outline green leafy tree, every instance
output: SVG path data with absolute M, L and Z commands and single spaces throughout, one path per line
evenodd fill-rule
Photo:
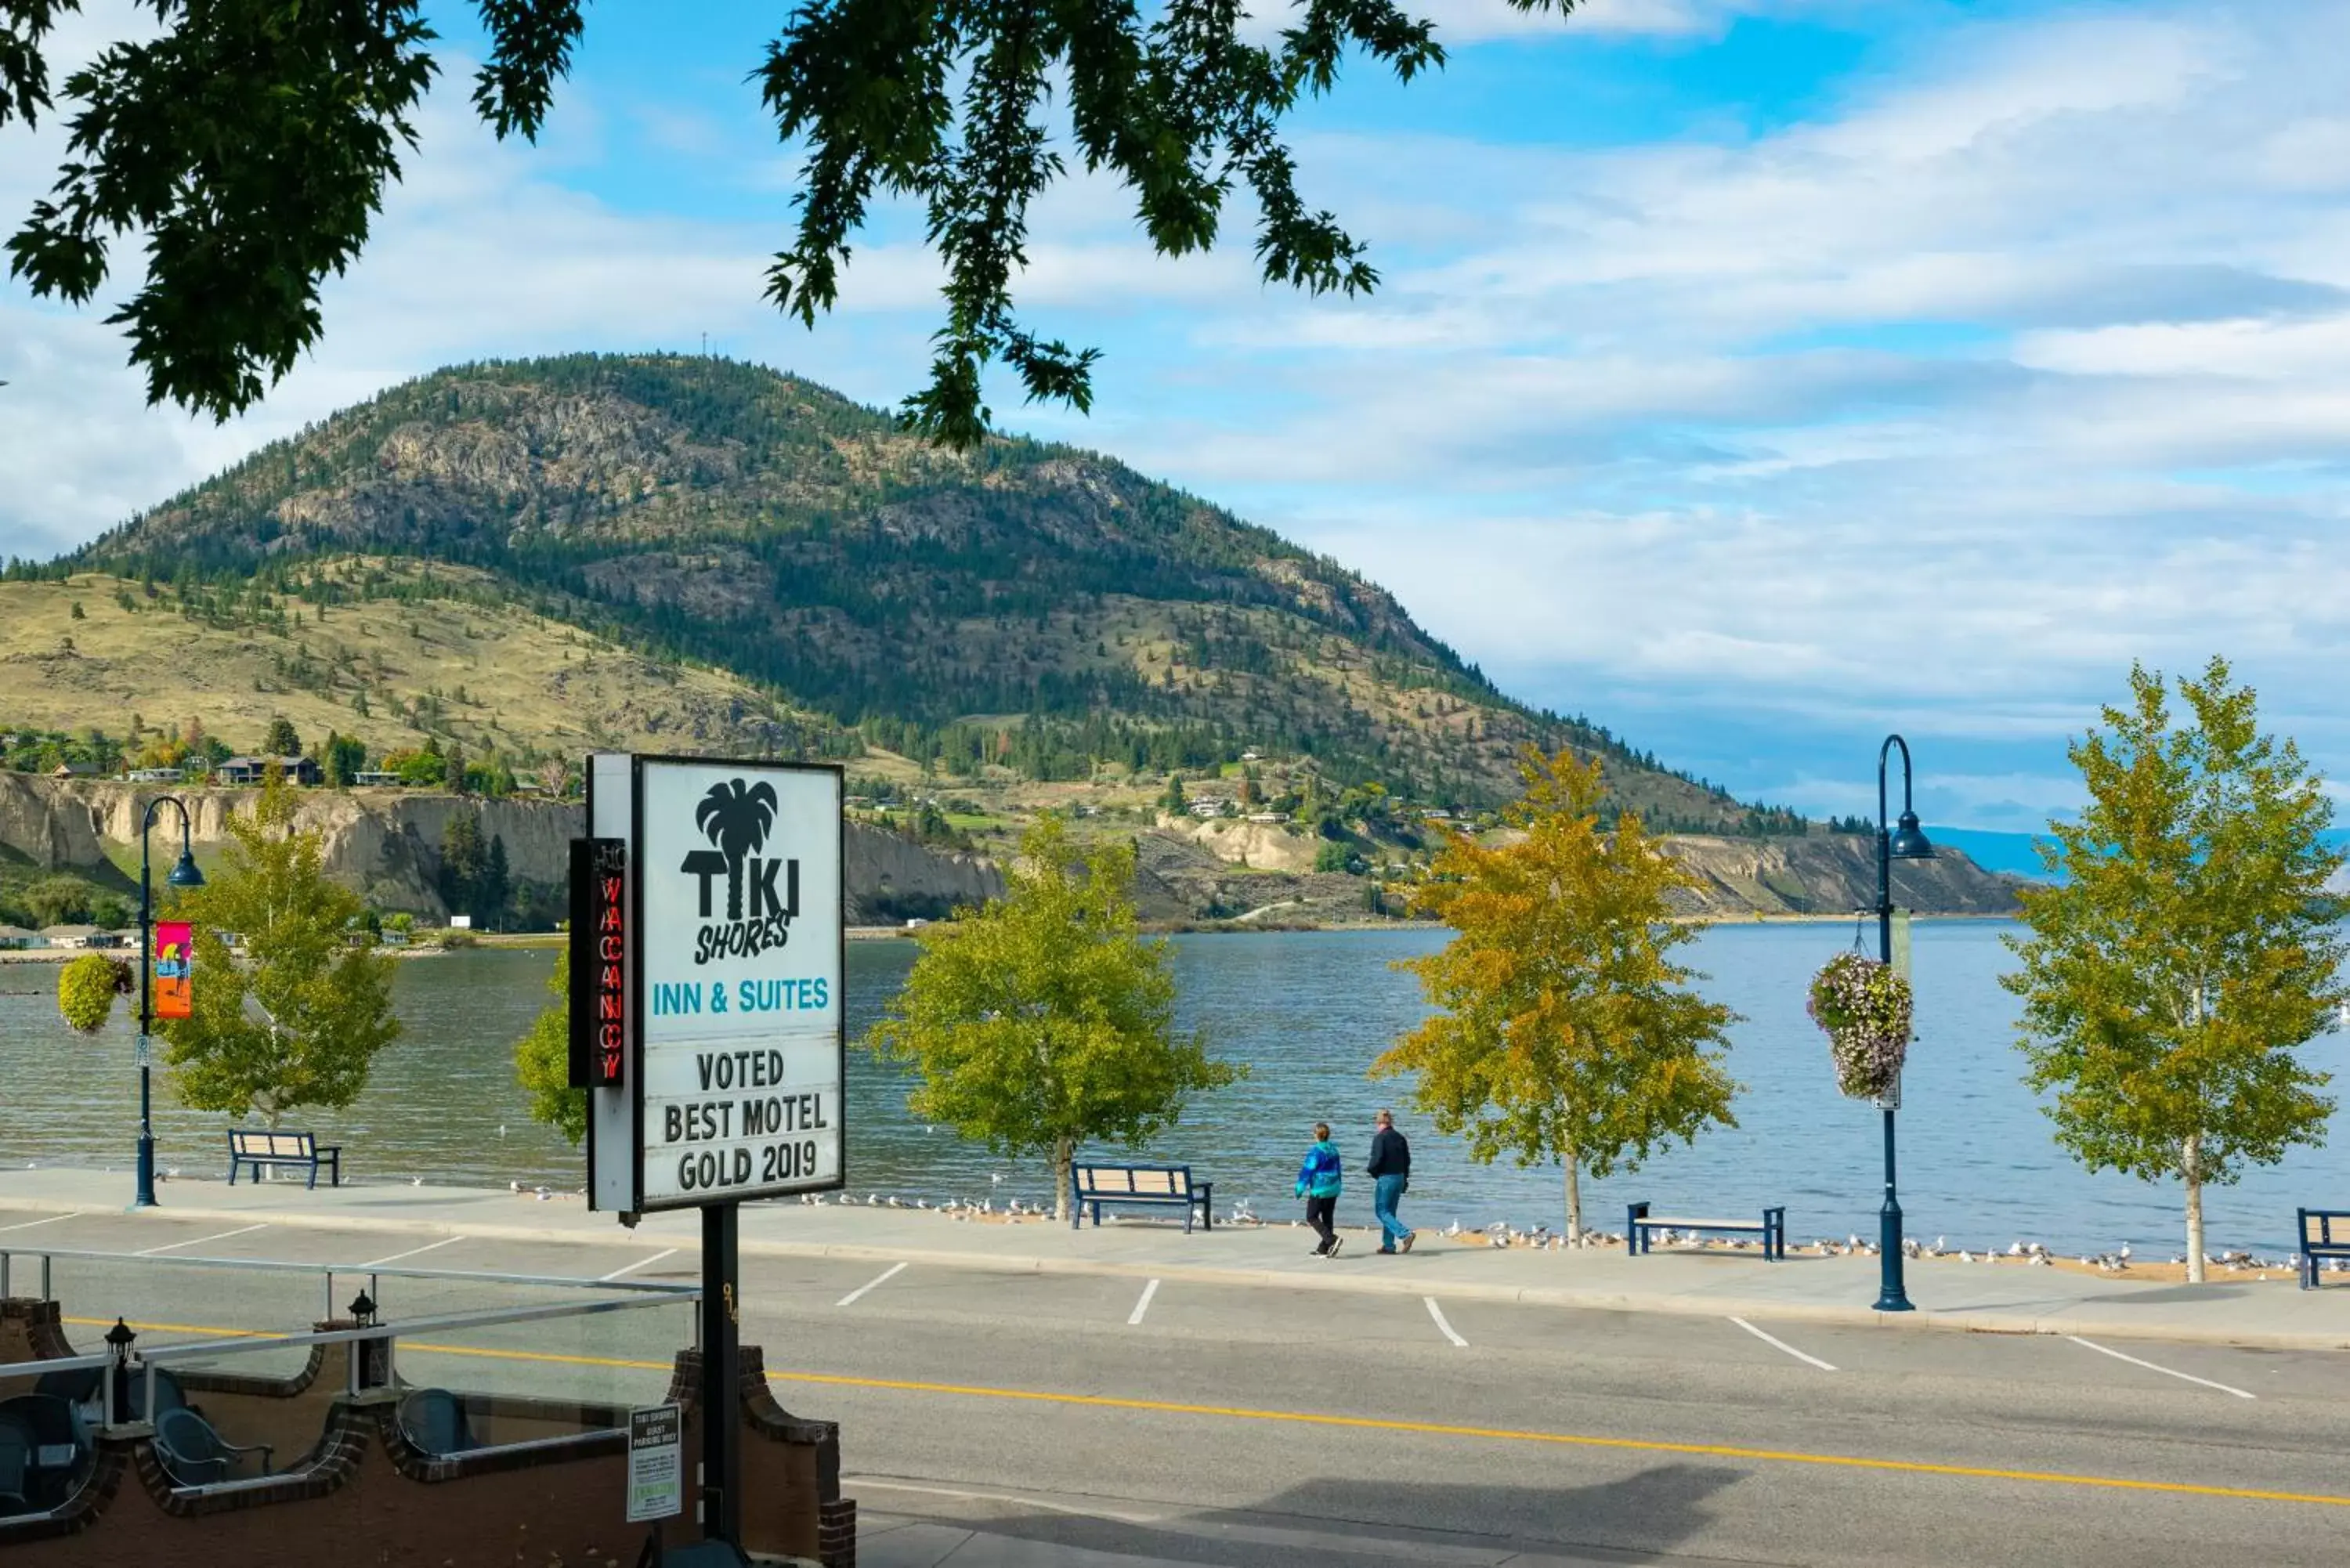
M 1170 0 L 1163 5 L 1033 0 L 978 8 L 934 0 L 800 0 L 754 75 L 784 141 L 804 149 L 796 233 L 767 273 L 767 296 L 810 327 L 837 302 L 840 268 L 876 195 L 921 205 L 947 279 L 930 385 L 904 405 L 910 424 L 956 446 L 975 446 L 988 427 L 982 373 L 993 362 L 1011 369 L 1025 396 L 1089 408 L 1094 352 L 1040 337 L 1015 316 L 1011 286 L 1025 258 L 1030 206 L 1075 161 L 1133 191 L 1140 225 L 1163 255 L 1211 249 L 1236 190 L 1255 213 L 1257 260 L 1265 281 L 1356 294 L 1377 286 L 1364 247 L 1300 191 L 1282 125 L 1303 99 L 1330 91 L 1350 56 L 1362 55 L 1407 83 L 1446 61 L 1432 26 L 1388 0 L 1294 0 L 1289 27 L 1268 37 L 1243 8 L 1210 0 Z M 254 404 L 321 336 L 320 282 L 348 268 L 363 249 L 384 190 L 417 141 L 415 114 L 438 71 L 419 0 L 341 5 L 153 0 L 159 36 L 115 43 L 62 84 L 72 109 L 70 161 L 8 245 L 12 268 L 39 296 L 87 303 L 108 278 L 112 244 L 134 234 L 146 252 L 145 285 L 108 319 L 125 327 L 150 394 L 224 419 Z M 583 26 L 584 0 L 479 0 L 489 51 L 473 81 L 473 105 L 500 136 L 536 137 Z M 0 10 L 0 127 L 52 107 L 43 41 L 69 0 L 21 0 Z M 1576 0 L 1508 0 L 1520 12 L 1570 12 Z M 1066 130 L 1045 112 L 1066 101 Z
M 301 745 L 297 732 L 290 721 L 281 715 L 272 719 L 262 746 L 263 755 L 276 758 L 292 757 L 300 754 Z
M 349 787 L 366 765 L 367 749 L 364 741 L 330 731 L 321 749 L 321 759 L 325 780 L 330 785 L 340 788 Z
M 479 816 L 475 811 L 461 805 L 451 812 L 442 830 L 438 883 L 443 903 L 452 912 L 473 913 L 480 887 L 487 868 L 487 847 L 482 836 Z
M 1467 1134 L 1471 1158 L 1487 1164 L 1508 1153 L 1523 1167 L 1553 1160 L 1564 1167 L 1567 1236 L 1579 1245 L 1585 1231 L 1578 1175 L 1637 1169 L 1659 1142 L 1691 1140 L 1709 1125 L 1736 1126 L 1731 1107 L 1738 1088 L 1721 1063 L 1734 1012 L 1689 989 L 1700 977 L 1670 957 L 1702 927 L 1675 921 L 1674 894 L 1695 887 L 1695 877 L 1667 854 L 1629 811 L 1604 824 L 1602 769 L 1565 750 L 1549 758 L 1529 746 L 1521 763 L 1527 793 L 1503 814 L 1518 836 L 1493 848 L 1456 835 L 1434 861 L 1435 879 L 1415 890 L 1415 907 L 1445 921 L 1457 934 L 1442 950 L 1398 964 L 1419 977 L 1435 1012 L 1374 1063 L 1373 1076 L 1415 1075 L 1411 1097 L 1445 1135 Z
M 1188 802 L 1180 776 L 1170 773 L 1160 800 L 1161 808 L 1171 815 L 1183 815 L 1188 810 Z
M 183 895 L 178 907 L 196 927 L 196 974 L 192 1018 L 159 1024 L 168 1042 L 166 1058 L 183 1102 L 194 1108 L 262 1116 L 272 1127 L 287 1110 L 307 1104 L 340 1109 L 358 1098 L 377 1056 L 401 1031 L 390 1002 L 393 961 L 351 936 L 365 908 L 359 897 L 325 876 L 320 833 L 294 830 L 295 800 L 281 779 L 266 785 L 252 811 L 231 816 L 222 867 L 204 885 Z M 231 954 L 222 933 L 242 936 L 242 958 Z
M 539 1013 L 528 1032 L 514 1046 L 514 1064 L 516 1081 L 528 1096 L 528 1113 L 533 1119 L 555 1128 L 575 1146 L 585 1137 L 588 1107 L 588 1091 L 569 1085 L 569 966 L 567 947 L 558 952 L 554 971 L 546 983 L 554 1000 Z
M 95 888 L 79 878 L 54 874 L 26 885 L 16 895 L 17 901 L 34 917 L 34 924 L 43 927 L 79 923 L 89 919 Z
M 494 926 L 501 922 L 512 898 L 514 891 L 509 860 L 502 836 L 494 835 L 491 838 L 482 874 L 473 891 L 473 906 L 477 924 L 486 922 Z
M 945 1125 L 1011 1158 L 1043 1154 L 1051 1160 L 1057 1216 L 1066 1218 L 1071 1159 L 1083 1142 L 1141 1145 L 1176 1122 L 1189 1096 L 1233 1082 L 1242 1070 L 1210 1057 L 1202 1036 L 1177 1033 L 1168 943 L 1140 938 L 1128 890 L 1135 867 L 1131 846 L 1106 842 L 1088 847 L 1077 869 L 1065 824 L 1047 816 L 1027 830 L 1004 898 L 920 931 L 921 953 L 887 1013 L 868 1033 L 868 1046 L 883 1059 L 913 1064 L 920 1080 L 909 1103 L 916 1117 Z
M 2044 1095 L 2059 1144 L 2089 1168 L 2183 1183 L 2189 1281 L 2204 1278 L 2204 1188 L 2236 1181 L 2246 1165 L 2274 1163 L 2293 1145 L 2320 1146 L 2335 1101 L 2321 1093 L 2330 1079 L 2297 1057 L 2344 1002 L 2342 902 L 2325 890 L 2345 855 L 2325 840 L 2334 805 L 2293 744 L 2260 732 L 2254 691 L 2232 684 L 2228 663 L 2214 658 L 2199 679 L 2177 681 L 2186 722 L 2175 723 L 2163 675 L 2135 666 L 2130 708 L 2106 708 L 2103 726 L 2069 748 L 2090 800 L 2076 824 L 2052 823 L 2039 852 L 2054 882 L 2022 890 L 2026 935 L 2007 939 L 2022 967 L 2002 981 L 2023 1001 L 2020 1034 L 2031 1085 Z

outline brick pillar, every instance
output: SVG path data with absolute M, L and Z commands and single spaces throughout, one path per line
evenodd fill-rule
M 857 1504 L 853 1500 L 840 1499 L 820 1504 L 819 1527 L 820 1563 L 827 1568 L 855 1568 L 857 1556 Z

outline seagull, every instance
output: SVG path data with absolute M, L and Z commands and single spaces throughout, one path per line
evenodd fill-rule
M 411 1186 L 421 1188 L 424 1184 L 424 1179 L 420 1176 L 411 1179 Z

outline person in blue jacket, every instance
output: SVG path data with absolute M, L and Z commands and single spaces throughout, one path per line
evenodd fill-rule
M 1295 1193 L 1305 1199 L 1307 1223 L 1321 1237 L 1314 1254 L 1326 1258 L 1336 1258 L 1343 1244 L 1335 1228 L 1335 1212 L 1343 1180 L 1343 1163 L 1337 1147 L 1332 1143 L 1330 1127 L 1325 1122 L 1314 1126 L 1315 1142 L 1307 1152 L 1295 1185 Z

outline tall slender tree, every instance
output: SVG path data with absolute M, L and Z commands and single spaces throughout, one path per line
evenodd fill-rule
M 2175 724 L 2165 677 L 2134 666 L 2129 708 L 2106 708 L 2103 725 L 2069 748 L 2090 799 L 2076 823 L 2054 823 L 2038 850 L 2053 880 L 2022 893 L 2026 935 L 2007 939 L 2022 965 L 2002 982 L 2023 1001 L 2019 1033 L 2032 1086 L 2043 1094 L 2058 1143 L 2087 1167 L 2183 1185 L 2189 1280 L 2205 1277 L 2205 1188 L 2235 1182 L 2247 1164 L 2274 1163 L 2292 1147 L 2321 1145 L 2335 1101 L 2322 1093 L 2330 1079 L 2298 1056 L 2344 1002 L 2342 901 L 2327 890 L 2345 855 L 2325 838 L 2334 813 L 2323 782 L 2291 742 L 2260 732 L 2255 693 L 2215 657 L 2199 678 L 2176 681 L 2186 721 Z
M 1065 824 L 1047 815 L 1027 832 L 1004 898 L 920 931 L 921 954 L 868 1043 L 877 1055 L 913 1065 L 920 1079 L 909 1103 L 916 1117 L 944 1124 L 1010 1158 L 1043 1153 L 1050 1158 L 1057 1216 L 1066 1218 L 1073 1155 L 1085 1141 L 1142 1144 L 1175 1122 L 1191 1094 L 1232 1083 L 1242 1070 L 1210 1057 L 1202 1036 L 1177 1031 L 1167 943 L 1141 939 L 1128 891 L 1134 870 L 1134 851 L 1126 845 L 1102 842 L 1087 850 L 1077 869 Z
M 1492 847 L 1454 833 L 1413 901 L 1456 931 L 1447 948 L 1397 966 L 1418 975 L 1435 1012 L 1374 1063 L 1373 1076 L 1415 1075 L 1410 1096 L 1446 1135 L 1466 1134 L 1471 1158 L 1487 1164 L 1507 1153 L 1522 1167 L 1553 1160 L 1564 1168 L 1566 1235 L 1579 1246 L 1585 1232 L 1579 1177 L 1637 1168 L 1659 1142 L 1691 1140 L 1709 1125 L 1733 1126 L 1734 1083 L 1721 1063 L 1734 1012 L 1689 989 L 1700 976 L 1669 956 L 1702 928 L 1675 919 L 1674 894 L 1696 883 L 1627 811 L 1604 823 L 1601 764 L 1526 747 L 1521 764 L 1526 793 L 1505 811 L 1513 839 Z
M 192 1107 L 259 1116 L 274 1127 L 284 1112 L 305 1104 L 338 1108 L 349 1105 L 367 1084 L 375 1057 L 401 1033 L 390 996 L 392 962 L 366 940 L 353 945 L 364 903 L 325 875 L 321 834 L 294 829 L 295 802 L 290 789 L 274 774 L 251 812 L 232 815 L 223 866 L 204 885 L 185 894 L 179 908 L 197 928 L 192 1016 L 158 1025 L 168 1042 L 166 1059 L 183 1101 Z M 224 931 L 240 934 L 243 950 L 233 955 L 223 940 Z

